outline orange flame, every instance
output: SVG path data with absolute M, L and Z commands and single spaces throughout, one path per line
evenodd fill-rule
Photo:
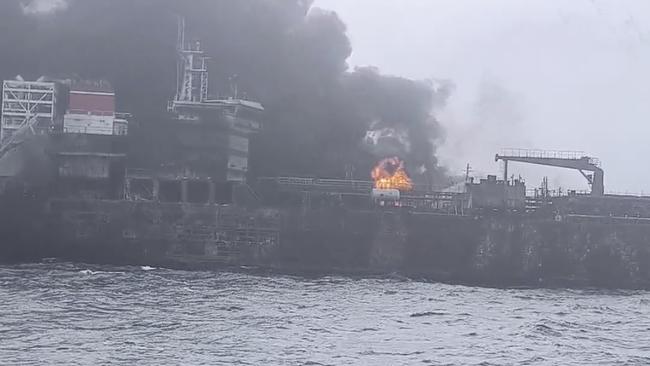
M 413 189 L 412 181 L 406 172 L 404 166 L 404 162 L 396 157 L 388 158 L 381 161 L 373 168 L 371 174 L 376 189 L 396 189 L 402 191 L 409 191 Z

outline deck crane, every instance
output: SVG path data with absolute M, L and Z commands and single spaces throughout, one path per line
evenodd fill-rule
M 587 180 L 591 188 L 591 196 L 604 196 L 604 172 L 598 159 L 590 157 L 581 152 L 557 151 L 529 150 L 508 150 L 495 156 L 495 161 L 504 161 L 504 181 L 508 180 L 508 161 L 518 162 L 578 170 Z M 593 174 L 588 174 L 584 172 L 590 172 Z

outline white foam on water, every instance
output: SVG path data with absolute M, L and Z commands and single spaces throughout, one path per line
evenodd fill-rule
M 95 271 L 88 269 L 83 269 L 85 270 L 81 270 L 77 273 L 79 273 L 83 275 L 89 275 L 108 274 L 124 274 L 127 272 L 115 271 Z

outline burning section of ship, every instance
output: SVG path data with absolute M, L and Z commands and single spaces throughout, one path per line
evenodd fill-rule
M 403 161 L 397 157 L 392 157 L 381 160 L 373 169 L 371 173 L 371 176 L 374 182 L 374 188 L 384 190 L 396 189 L 402 192 L 411 191 L 413 188 L 413 184 L 405 169 Z

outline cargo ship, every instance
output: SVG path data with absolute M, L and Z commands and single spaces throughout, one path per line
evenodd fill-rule
M 370 179 L 295 177 L 265 177 L 247 181 L 250 139 L 265 126 L 263 104 L 235 97 L 209 98 L 207 60 L 200 42 L 186 42 L 183 22 L 179 26 L 177 91 L 168 106 L 168 115 L 147 138 L 155 142 L 154 163 L 140 165 L 131 155 L 138 142 L 130 134 L 131 115 L 115 111 L 115 93 L 108 82 L 42 79 L 37 81 L 9 80 L 3 83 L 2 120 L 0 127 L 0 229 L 3 239 L 0 249 L 0 261 L 31 261 L 49 257 L 100 264 L 131 264 L 191 269 L 252 268 L 290 273 L 333 273 L 375 275 L 397 274 L 413 278 L 488 286 L 591 286 L 625 288 L 650 288 L 650 197 L 605 195 L 603 170 L 597 160 L 582 153 L 517 150 L 495 156 L 504 163 L 504 177 L 489 176 L 477 181 L 467 176 L 457 191 L 413 184 L 404 163 L 399 157 L 385 157 L 368 175 Z M 508 162 L 539 164 L 580 171 L 591 185 L 591 192 L 552 193 L 546 186 L 529 193 L 523 180 L 508 177 Z

